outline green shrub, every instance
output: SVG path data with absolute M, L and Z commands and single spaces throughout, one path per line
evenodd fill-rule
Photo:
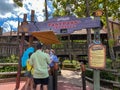
M 71 68 L 76 69 L 80 69 L 80 65 L 79 61 L 75 60 L 65 60 L 62 62 L 62 66 L 63 64 L 65 68 Z
M 111 73 L 109 73 L 105 71 L 101 71 L 100 74 L 100 78 L 110 80 L 115 80 L 115 78 L 113 74 Z

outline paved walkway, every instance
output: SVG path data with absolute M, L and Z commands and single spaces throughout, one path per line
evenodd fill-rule
M 80 82 L 82 82 L 80 74 L 80 72 L 66 70 L 62 70 L 61 73 L 60 77 L 59 75 L 58 78 L 58 90 L 83 90 L 82 87 L 82 83 Z M 15 82 L 11 82 L 9 83 L 1 83 L 0 86 L 0 90 L 14 90 L 15 86 Z M 24 86 L 25 82 L 22 81 L 20 84 L 20 86 L 19 90 L 22 90 L 20 89 Z M 91 89 L 89 85 L 88 87 L 89 83 L 88 85 L 87 83 L 86 90 L 93 90 L 92 87 Z
M 81 76 L 81 72 L 73 71 L 66 70 L 62 70 L 61 72 L 61 76 L 58 77 L 58 90 L 83 90 L 82 87 L 82 81 Z M 93 90 L 92 86 L 90 85 L 88 84 L 90 83 L 85 82 L 87 83 L 86 88 L 86 90 Z

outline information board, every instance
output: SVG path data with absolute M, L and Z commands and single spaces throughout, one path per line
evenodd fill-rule
M 104 69 L 106 65 L 105 61 L 106 63 L 106 49 L 104 45 L 100 44 L 94 44 L 90 46 L 88 50 L 88 54 L 90 54 L 88 56 L 89 60 L 89 64 L 90 68 L 99 69 Z

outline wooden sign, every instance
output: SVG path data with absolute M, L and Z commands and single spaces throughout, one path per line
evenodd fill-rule
M 63 17 L 59 17 L 53 18 L 43 22 L 34 22 L 34 23 L 32 22 L 28 24 L 29 26 L 29 32 L 42 31 L 49 30 L 53 30 L 54 33 L 61 34 L 69 34 L 75 31 L 76 30 L 86 29 L 89 28 L 87 29 L 91 28 L 89 29 L 94 28 L 99 28 L 101 27 L 100 18 L 101 17 L 96 17 L 96 19 L 90 18 L 92 17 L 81 18 L 77 18 L 74 16 L 65 16 Z
M 104 45 L 100 44 L 94 44 L 90 46 L 88 50 L 88 54 L 90 54 L 88 56 L 89 60 L 89 64 L 90 68 L 99 69 L 104 69 L 106 64 L 105 65 L 106 59 L 106 49 Z

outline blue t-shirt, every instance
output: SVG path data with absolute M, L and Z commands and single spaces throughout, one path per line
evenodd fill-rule
M 53 67 L 54 65 L 54 63 L 58 63 L 59 61 L 57 56 L 53 54 L 51 54 L 50 56 L 51 64 L 50 62 L 50 67 Z

